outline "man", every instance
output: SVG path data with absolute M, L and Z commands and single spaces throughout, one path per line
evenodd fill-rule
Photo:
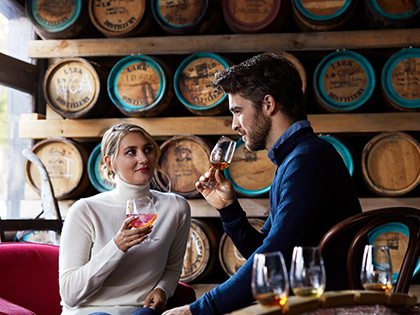
M 283 253 L 287 265 L 290 266 L 293 246 L 317 246 L 323 235 L 337 223 L 348 217 L 361 212 L 359 201 L 355 193 L 350 175 L 342 159 L 333 146 L 315 135 L 309 123 L 303 103 L 302 83 L 298 72 L 286 58 L 270 53 L 266 53 L 251 58 L 216 75 L 215 85 L 229 95 L 229 108 L 233 115 L 232 129 L 238 132 L 245 143 L 247 149 L 253 151 L 267 149 L 269 157 L 277 167 L 270 191 L 270 214 L 260 233 L 254 229 L 249 223 L 238 201 L 231 182 L 224 178 L 219 171 L 215 171 L 214 190 L 200 183 L 208 181 L 213 169 L 202 176 L 195 186 L 209 203 L 218 210 L 225 230 L 243 256 L 248 259 L 236 274 L 192 304 L 167 311 L 163 315 L 180 315 L 190 314 L 197 315 L 224 314 L 249 305 L 254 301 L 251 290 L 251 272 L 254 253 L 279 251 Z M 338 250 L 330 257 L 325 257 L 327 268 L 327 289 L 347 289 L 347 280 L 344 257 L 337 257 Z

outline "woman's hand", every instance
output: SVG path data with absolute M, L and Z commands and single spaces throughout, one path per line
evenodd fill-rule
M 133 246 L 138 244 L 144 240 L 147 236 L 147 234 L 151 233 L 153 226 L 149 226 L 140 228 L 134 228 L 129 225 L 136 219 L 136 215 L 128 218 L 124 221 L 122 226 L 120 230 L 114 238 L 114 242 L 121 251 L 125 252 Z
M 221 209 L 231 204 L 236 201 L 236 193 L 233 187 L 231 182 L 224 177 L 219 170 L 215 170 L 212 166 L 205 174 L 200 177 L 199 181 L 195 183 L 196 188 L 203 196 L 211 206 L 217 209 Z M 207 183 L 212 176 L 214 172 L 214 176 L 211 183 L 215 189 L 202 185 Z
M 158 312 L 160 312 L 164 310 L 166 305 L 166 296 L 165 292 L 161 289 L 160 288 L 156 288 L 150 292 L 147 297 L 144 304 L 144 307 L 149 307 L 157 311 Z

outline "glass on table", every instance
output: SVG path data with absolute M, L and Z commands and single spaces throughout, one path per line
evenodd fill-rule
M 290 273 L 290 280 L 293 293 L 298 296 L 311 297 L 319 297 L 324 293 L 326 285 L 326 274 L 323 259 L 319 247 L 304 247 L 298 246 L 294 247 Z
M 136 215 L 136 219 L 130 223 L 131 227 L 138 228 L 144 227 L 152 225 L 156 221 L 157 217 L 157 211 L 155 205 L 150 197 L 146 196 L 146 197 L 127 199 L 126 216 L 128 218 Z M 142 243 L 146 242 L 150 242 L 157 241 L 157 239 L 152 239 L 148 236 Z
M 361 272 L 360 276 L 362 285 L 365 290 L 381 291 L 385 293 L 389 292 L 392 288 L 393 281 L 392 276 L 393 273 L 392 270 L 391 258 L 389 250 L 387 246 L 366 245 L 364 251 Z
M 281 252 L 272 252 L 270 253 L 258 253 L 254 255 L 251 287 L 254 298 L 263 306 L 284 306 L 287 300 L 289 291 L 286 266 Z

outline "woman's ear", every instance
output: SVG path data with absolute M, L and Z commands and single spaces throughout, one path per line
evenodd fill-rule
M 273 96 L 272 96 L 268 94 L 264 97 L 263 108 L 264 110 L 268 117 L 274 114 L 276 107 L 276 102 Z
M 113 167 L 112 166 L 111 159 L 109 155 L 106 155 L 103 159 L 105 164 L 109 170 L 114 171 L 115 171 Z

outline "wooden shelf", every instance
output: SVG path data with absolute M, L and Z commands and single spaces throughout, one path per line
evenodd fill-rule
M 392 30 L 367 30 L 330 32 L 258 34 L 205 35 L 199 36 L 173 36 L 121 38 L 79 39 L 47 40 L 28 41 L 28 57 L 35 58 L 79 57 L 124 56 L 140 53 L 158 55 L 183 54 L 190 54 L 198 52 L 233 53 L 247 52 L 247 53 L 267 51 L 304 51 L 345 49 L 400 48 L 420 45 L 420 29 L 396 29 Z
M 238 135 L 231 128 L 232 116 L 211 116 L 144 118 L 122 118 L 74 120 L 66 119 L 42 119 L 36 114 L 24 114 L 19 121 L 19 138 L 40 139 L 51 137 L 80 138 L 100 138 L 107 129 L 113 125 L 123 121 L 140 125 L 150 132 L 155 137 L 168 137 L 181 134 L 193 134 L 198 136 L 223 135 Z M 309 115 L 308 117 L 316 133 L 360 133 L 392 131 L 420 131 L 420 112 L 414 113 L 376 113 L 354 114 L 323 114 Z

